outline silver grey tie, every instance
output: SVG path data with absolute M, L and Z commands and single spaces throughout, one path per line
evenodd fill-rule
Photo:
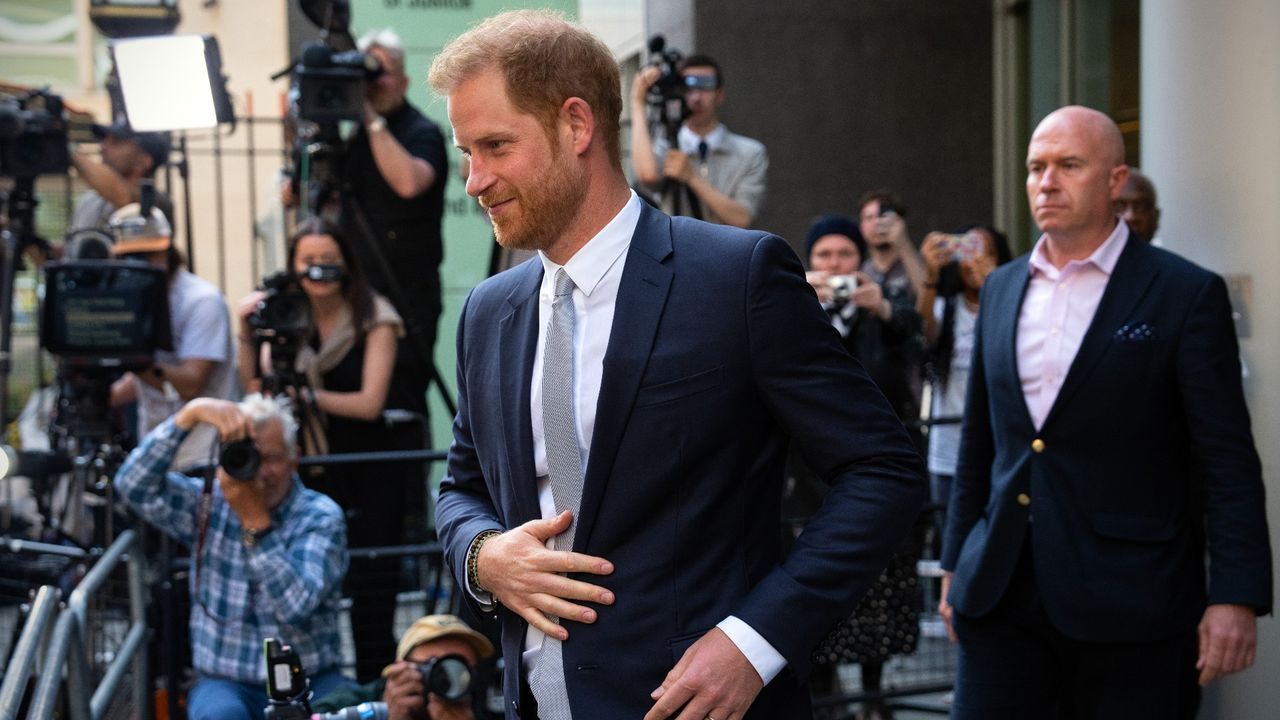
M 558 551 L 571 551 L 583 486 L 582 465 L 576 426 L 573 341 L 575 316 L 572 293 L 576 286 L 562 268 L 556 271 L 551 316 L 545 339 L 542 384 L 542 408 L 544 437 L 550 486 L 557 514 L 567 509 L 574 513 L 573 523 L 567 531 L 553 538 L 553 548 Z M 538 715 L 541 720 L 572 720 L 565 680 L 561 641 L 546 635 L 542 650 L 529 677 L 530 687 L 538 704 Z

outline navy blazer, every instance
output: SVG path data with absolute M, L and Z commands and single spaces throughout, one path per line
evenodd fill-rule
M 988 613 L 1005 592 L 1029 527 L 1036 577 L 1049 619 L 1066 635 L 1084 641 L 1152 641 L 1195 628 L 1207 603 L 1239 603 L 1268 612 L 1272 599 L 1271 561 L 1260 468 L 1242 390 L 1239 354 L 1225 282 L 1218 276 L 1170 252 L 1130 240 L 1121 253 L 1093 319 L 1042 428 L 1037 432 L 1028 413 L 1018 373 L 1015 337 L 1022 300 L 1030 279 L 1027 255 L 991 273 L 982 292 L 957 472 L 952 490 L 942 564 L 954 573 L 949 599 L 956 612 L 977 618 Z M 1206 583 L 1204 556 L 1206 532 L 1210 564 Z
M 617 599 L 590 625 L 569 622 L 563 653 L 572 712 L 579 718 L 640 718 L 653 703 L 649 696 L 692 642 L 732 614 L 753 627 L 788 660 L 788 668 L 763 691 L 747 717 L 799 717 L 808 711 L 808 691 L 801 681 L 813 647 L 867 590 L 915 519 L 926 496 L 922 464 L 900 422 L 862 369 L 848 356 L 818 303 L 792 250 L 778 237 L 673 217 L 645 207 L 628 251 L 606 356 L 573 549 L 609 559 L 617 569 L 607 578 L 583 577 L 613 590 Z M 508 529 L 538 517 L 529 403 L 542 265 L 535 259 L 479 284 L 465 304 L 458 330 L 458 416 L 437 508 L 438 529 L 456 577 L 465 577 L 465 550 L 481 531 Z M 795 438 L 814 467 L 833 484 L 822 508 L 787 557 L 781 552 L 779 527 L 782 472 L 788 435 Z M 517 717 L 522 644 L 527 624 L 501 607 L 508 717 Z

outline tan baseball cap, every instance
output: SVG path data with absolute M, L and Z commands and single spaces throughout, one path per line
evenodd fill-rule
M 442 614 L 425 616 L 414 622 L 402 636 L 397 649 L 396 660 L 404 660 L 417 645 L 445 637 L 456 637 L 466 642 L 475 651 L 477 658 L 483 660 L 493 655 L 494 649 L 490 641 L 482 634 L 472 629 L 460 619 L 453 615 Z
M 110 218 L 109 225 L 115 240 L 112 251 L 116 256 L 140 253 L 152 253 L 166 250 L 170 247 L 172 234 L 171 226 L 159 208 L 152 206 L 149 216 L 143 217 L 139 203 L 130 203 L 115 211 Z

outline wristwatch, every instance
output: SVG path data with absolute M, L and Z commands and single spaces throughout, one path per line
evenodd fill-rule
M 386 129 L 386 119 L 380 115 L 375 117 L 376 118 L 367 125 L 367 132 L 370 134 L 378 133 Z
M 260 529 L 250 529 L 241 527 L 241 540 L 243 545 L 247 548 L 255 548 L 271 531 L 273 526 L 269 525 Z

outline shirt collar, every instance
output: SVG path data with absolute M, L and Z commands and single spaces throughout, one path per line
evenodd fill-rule
M 577 288 L 587 296 L 591 294 L 614 263 L 625 254 L 639 221 L 641 209 L 641 201 L 635 192 L 631 191 L 629 200 L 613 218 L 562 266 Z M 543 285 L 547 287 L 553 280 L 556 270 L 562 267 L 549 259 L 542 251 L 538 253 L 544 269 Z
M 1055 275 L 1075 266 L 1092 265 L 1105 274 L 1111 276 L 1129 237 L 1129 230 L 1127 224 L 1118 220 L 1116 226 L 1108 237 L 1091 255 L 1081 260 L 1071 260 L 1060 270 L 1054 267 L 1045 254 L 1044 246 L 1048 235 L 1043 233 L 1036 243 L 1029 258 L 1029 271 L 1033 276 L 1038 272 L 1046 274 Z
M 700 136 L 685 125 L 681 125 L 678 135 L 678 141 L 681 151 L 687 154 L 694 155 L 698 153 L 699 142 L 706 141 L 709 153 L 714 152 L 724 145 L 728 133 L 723 123 L 718 123 L 716 127 L 705 136 Z

